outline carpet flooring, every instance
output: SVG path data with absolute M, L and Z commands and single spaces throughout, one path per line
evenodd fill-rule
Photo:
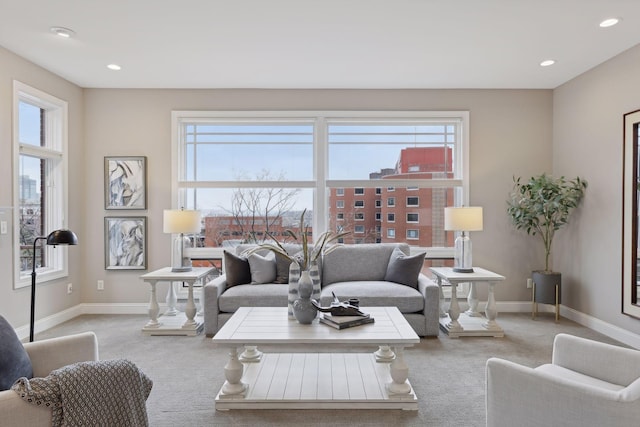
M 327 426 L 462 426 L 469 427 L 485 425 L 485 362 L 490 357 L 501 357 L 530 367 L 551 361 L 552 342 L 555 335 L 562 332 L 610 343 L 619 344 L 613 340 L 567 319 L 554 322 L 553 315 L 540 314 L 534 322 L 528 314 L 501 313 L 498 320 L 507 335 L 503 338 L 467 338 L 452 339 L 442 333 L 438 338 L 423 338 L 420 344 L 405 350 L 405 359 L 410 369 L 409 379 L 419 400 L 419 411 L 385 410 L 244 410 L 215 411 L 214 399 L 224 381 L 223 367 L 227 360 L 227 350 L 214 345 L 207 337 L 144 336 L 141 331 L 148 318 L 138 315 L 83 315 L 38 334 L 35 340 L 92 330 L 98 335 L 100 359 L 125 358 L 137 364 L 155 383 L 147 404 L 150 426 Z M 280 348 L 276 351 L 304 351 L 302 348 Z M 265 351 L 274 350 L 264 346 Z

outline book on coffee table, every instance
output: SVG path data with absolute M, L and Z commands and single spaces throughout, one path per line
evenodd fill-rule
M 330 326 L 337 329 L 343 329 L 356 326 L 372 323 L 374 323 L 374 318 L 368 314 L 365 316 L 333 316 L 329 314 L 323 314 L 323 316 L 319 318 L 319 322 Z

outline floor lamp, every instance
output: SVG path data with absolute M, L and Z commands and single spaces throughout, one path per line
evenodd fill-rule
M 46 239 L 46 244 L 54 246 L 61 245 L 77 245 L 78 241 L 77 236 L 71 230 L 60 229 L 52 232 L 47 236 L 40 236 L 35 238 L 33 244 L 32 264 L 31 283 L 31 303 L 30 326 L 30 332 L 29 341 L 33 343 L 34 335 L 35 313 L 36 276 L 36 253 L 37 241 Z
M 474 271 L 472 267 L 472 249 L 470 237 L 464 232 L 475 231 L 481 231 L 483 228 L 483 212 L 482 207 L 447 207 L 445 210 L 445 224 L 444 229 L 450 231 L 460 231 L 461 235 L 456 238 L 455 243 L 455 251 L 453 272 L 470 273 Z

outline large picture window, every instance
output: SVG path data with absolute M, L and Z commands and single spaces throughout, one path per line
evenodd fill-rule
M 36 237 L 43 236 L 56 229 L 66 228 L 67 211 L 66 207 L 67 181 L 67 103 L 41 91 L 16 81 L 14 85 L 14 123 L 13 128 L 15 173 L 14 178 L 14 220 L 16 241 L 15 250 L 15 287 L 27 286 L 33 266 L 33 242 Z M 38 282 L 67 276 L 66 248 L 61 247 L 54 249 L 49 246 L 44 245 L 37 247 L 35 257 Z
M 328 229 L 350 231 L 358 236 L 345 236 L 345 243 L 398 241 L 399 235 L 415 248 L 432 248 L 428 253 L 435 258 L 453 256 L 453 233 L 444 230 L 444 207 L 466 204 L 468 197 L 467 190 L 468 112 L 287 112 L 279 111 L 257 112 L 173 111 L 174 165 L 173 170 L 174 206 L 200 210 L 204 219 L 202 233 L 197 242 L 205 248 L 216 248 L 242 241 L 261 241 L 268 234 L 282 236 L 286 228 L 297 228 L 301 212 L 305 209 L 312 236 Z M 395 223 L 402 233 L 390 235 L 381 231 L 382 218 L 411 219 L 411 233 L 403 224 Z M 418 206 L 422 215 L 413 215 Z M 409 217 L 408 205 L 413 211 Z

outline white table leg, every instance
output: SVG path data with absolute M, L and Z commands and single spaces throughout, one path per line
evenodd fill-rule
M 261 351 L 257 350 L 257 346 L 245 346 L 243 351 L 239 358 L 242 363 L 256 363 L 260 362 L 263 354 Z
M 458 321 L 460 315 L 460 311 L 459 304 L 457 298 L 457 283 L 451 283 L 451 301 L 449 310 L 448 314 L 451 321 L 448 323 L 447 327 L 450 332 L 459 332 L 464 330 Z
M 393 394 L 407 394 L 411 392 L 411 387 L 407 381 L 408 377 L 408 367 L 404 360 L 404 347 L 394 347 L 394 349 L 396 356 L 390 366 L 390 373 L 392 381 L 388 386 L 388 391 Z
M 195 319 L 196 311 L 197 313 L 196 307 L 194 302 L 193 291 L 193 282 L 188 282 L 188 295 L 186 307 L 185 312 L 187 319 L 183 325 L 183 328 L 188 327 L 192 327 L 196 325 Z
M 238 359 L 237 349 L 234 347 L 229 350 L 229 360 L 224 369 L 226 380 L 222 388 L 221 392 L 226 395 L 243 395 L 247 388 L 246 384 L 242 383 L 241 379 L 243 375 L 243 366 Z
M 158 321 L 159 307 L 156 296 L 156 281 L 151 281 L 149 282 L 151 289 L 150 296 L 150 300 L 148 310 L 148 314 L 150 319 L 148 323 L 146 324 L 145 328 L 157 328 L 162 324 Z
M 471 281 L 470 286 L 470 290 L 468 295 L 467 300 L 469 307 L 465 314 L 471 317 L 480 317 L 481 313 L 478 310 L 478 305 L 479 301 L 477 297 L 476 288 L 476 283 Z
M 488 319 L 484 326 L 487 330 L 494 331 L 502 331 L 502 328 L 497 324 L 496 320 L 498 312 L 494 294 L 494 283 L 489 283 L 488 298 L 487 304 L 485 312 L 487 319 Z
M 391 362 L 395 359 L 396 355 L 395 354 L 388 345 L 381 345 L 378 350 L 374 354 L 375 358 L 378 363 L 387 363 Z
M 166 302 L 168 307 L 164 315 L 169 316 L 174 316 L 178 314 L 178 310 L 176 309 L 177 301 L 177 296 L 174 284 L 175 283 L 170 281 L 166 299 Z
M 443 290 L 442 279 L 438 275 L 437 279 L 437 283 L 439 287 L 439 307 L 440 317 L 442 318 L 447 317 L 447 314 L 445 308 L 444 309 L 445 303 L 445 298 Z

